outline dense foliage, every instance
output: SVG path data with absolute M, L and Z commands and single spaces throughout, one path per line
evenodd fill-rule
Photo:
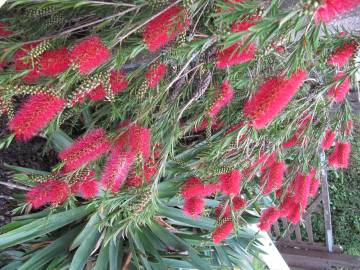
M 326 24 L 337 15 L 360 4 L 358 0 L 334 1 L 301 1 L 290 10 L 281 9 L 281 1 L 209 0 L 62 1 L 9 0 L 1 10 L 0 39 L 1 60 L 0 87 L 0 113 L 7 118 L 10 135 L 2 139 L 0 145 L 5 148 L 13 140 L 29 140 L 37 135 L 47 139 L 48 147 L 57 151 L 59 162 L 48 172 L 9 166 L 15 173 L 14 179 L 29 188 L 24 201 L 15 212 L 23 214 L 14 218 L 14 222 L 1 228 L 0 246 L 3 269 L 82 269 L 86 266 L 95 269 L 198 269 L 252 268 L 252 260 L 262 252 L 257 230 L 269 230 L 278 217 L 285 217 L 294 224 L 299 223 L 309 201 L 317 194 L 321 165 L 340 170 L 349 166 L 352 130 L 351 107 L 346 97 L 358 68 L 355 57 L 358 52 L 359 37 L 345 31 L 328 31 Z M 320 153 L 326 153 L 326 163 L 320 159 Z

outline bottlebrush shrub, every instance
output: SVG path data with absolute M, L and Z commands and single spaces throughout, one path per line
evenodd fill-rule
M 345 12 L 355 7 L 360 4 L 360 0 L 345 0 L 341 1 L 331 0 L 324 0 L 316 10 L 315 13 L 315 21 L 316 23 L 323 22 L 327 23 L 334 19 L 337 15 Z
M 327 97 L 327 92 L 334 87 L 343 95 L 355 80 L 356 66 L 353 58 L 357 52 L 356 38 L 352 33 L 320 35 L 324 23 L 315 23 L 312 17 L 316 8 L 319 19 L 332 2 L 323 1 L 319 7 L 297 5 L 287 11 L 280 8 L 279 1 L 271 1 L 271 11 L 260 15 L 259 10 L 268 10 L 267 1 L 162 1 L 161 6 L 151 1 L 123 1 L 132 5 L 103 5 L 94 1 L 65 1 L 48 1 L 45 8 L 42 1 L 11 0 L 2 5 L 2 20 L 13 33 L 0 41 L 0 62 L 6 61 L 6 65 L 0 73 L 0 110 L 11 134 L 1 132 L 0 147 L 6 147 L 15 138 L 28 140 L 39 134 L 47 147 L 38 150 L 56 152 L 59 160 L 50 158 L 47 172 L 18 167 L 12 177 L 27 189 L 26 204 L 16 195 L 17 202 L 27 214 L 18 218 L 0 233 L 0 267 L 23 269 L 62 269 L 79 270 L 91 267 L 95 269 L 207 269 L 238 268 L 252 260 L 250 254 L 259 254 L 258 229 L 268 230 L 279 216 L 297 224 L 319 189 L 320 154 L 325 155 L 332 170 L 347 167 L 350 148 L 351 99 L 341 97 L 342 106 L 333 106 L 338 93 Z M 329 140 L 322 144 L 325 133 L 330 126 L 337 132 L 333 148 Z M 156 87 L 156 91 L 143 96 L 144 87 Z M 276 48 L 286 48 L 280 55 Z M 27 213 L 36 208 L 36 213 Z
M 321 147 L 323 150 L 327 150 L 330 149 L 334 141 L 336 136 L 336 132 L 332 131 L 331 129 L 327 129 L 323 139 L 321 142 Z
M 21 106 L 9 123 L 9 129 L 15 133 L 17 139 L 23 140 L 29 140 L 35 135 L 43 128 L 64 108 L 65 102 L 62 98 L 50 94 L 42 93 L 38 93 L 30 96 Z
M 346 96 L 349 91 L 350 87 L 350 82 L 348 77 L 344 76 L 344 74 L 343 73 L 339 73 L 335 75 L 334 80 L 338 85 L 335 86 L 331 88 L 327 94 L 328 97 L 338 103 L 342 102 Z

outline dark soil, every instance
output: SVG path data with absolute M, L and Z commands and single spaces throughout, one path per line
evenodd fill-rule
M 57 163 L 56 153 L 52 150 L 48 152 L 44 153 L 44 149 L 46 142 L 44 138 L 36 137 L 27 142 L 23 142 L 14 140 L 7 149 L 0 150 L 0 182 L 6 182 L 11 183 L 11 173 L 5 169 L 3 165 L 4 163 L 17 166 L 40 170 L 49 171 L 53 165 Z M 16 201 L 11 197 L 16 193 L 23 192 L 23 191 L 0 184 L 0 226 L 9 223 L 11 219 L 11 215 L 10 211 L 16 207 Z M 9 132 L 6 127 L 6 119 L 3 117 L 0 118 L 0 139 L 9 134 Z

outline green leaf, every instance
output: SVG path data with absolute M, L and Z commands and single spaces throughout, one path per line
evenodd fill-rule
M 101 234 L 98 230 L 97 228 L 92 227 L 92 231 L 89 231 L 89 235 L 83 241 L 79 247 L 76 251 L 72 260 L 69 270 L 79 270 L 83 269 L 87 262 L 87 260 L 90 255 L 96 246 Z
M 54 241 L 46 247 L 41 249 L 33 254 L 31 254 L 30 259 L 25 262 L 18 270 L 28 270 L 39 269 L 61 253 L 63 251 L 67 250 L 72 240 L 79 232 L 81 228 L 79 225 L 78 227 L 65 234 L 61 237 Z
M 109 246 L 109 270 L 116 270 L 120 269 L 121 264 L 123 256 L 124 251 L 123 248 L 123 243 L 119 240 L 115 241 L 117 242 L 112 241 L 108 244 Z
M 90 213 L 94 210 L 95 206 L 96 205 L 90 204 L 55 214 L 51 215 L 47 217 L 41 218 L 26 225 L 1 235 L 0 236 L 0 250 L 15 245 L 25 242 L 58 229 L 66 225 L 82 218 Z
M 72 250 L 76 248 L 81 245 L 90 234 L 94 232 L 94 228 L 96 230 L 100 221 L 100 217 L 99 217 L 98 213 L 93 214 L 91 217 L 84 228 L 81 232 L 76 238 L 70 247 L 70 250 Z
M 23 263 L 20 261 L 14 261 L 9 264 L 1 268 L 0 270 L 18 270 L 18 267 Z
M 96 263 L 94 270 L 108 270 L 109 260 L 109 248 L 110 244 L 108 243 L 104 245 L 103 245 L 99 253 L 97 258 Z
M 51 144 L 55 151 L 59 152 L 71 145 L 73 142 L 73 141 L 66 133 L 59 129 L 57 130 L 51 134 L 48 140 L 50 144 Z
M 193 266 L 200 270 L 207 270 L 211 269 L 210 265 L 197 254 L 197 251 L 190 246 L 180 238 L 174 234 L 171 233 L 164 228 L 159 225 L 155 223 L 153 223 L 149 225 L 149 226 L 153 233 L 159 237 L 162 241 L 168 245 L 173 247 L 181 251 L 188 251 L 188 254 L 191 262 Z

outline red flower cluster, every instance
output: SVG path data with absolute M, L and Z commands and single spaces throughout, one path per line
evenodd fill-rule
M 348 77 L 347 76 L 344 80 L 345 75 L 341 72 L 335 75 L 334 80 L 334 81 L 338 82 L 342 80 L 343 80 L 340 85 L 332 87 L 328 92 L 327 95 L 331 100 L 333 100 L 338 103 L 342 102 L 345 98 L 350 88 L 350 81 Z
M 121 71 L 117 71 L 113 70 L 110 74 L 110 86 L 113 93 L 116 94 L 120 92 L 128 87 L 128 82 L 125 77 L 125 74 Z M 97 101 L 102 100 L 105 98 L 106 94 L 103 84 L 100 84 L 85 95 L 93 101 Z
M 32 95 L 24 102 L 9 123 L 9 129 L 14 132 L 17 138 L 23 140 L 28 140 L 38 133 L 41 129 L 45 127 L 65 106 L 65 102 L 62 98 L 49 94 L 42 93 Z
M 331 153 L 328 159 L 330 167 L 331 166 L 337 168 L 348 168 L 349 162 L 349 158 L 351 150 L 351 144 L 348 142 L 338 141 L 336 144 L 334 151 Z
M 99 128 L 93 130 L 79 138 L 70 146 L 59 153 L 59 157 L 64 163 L 63 172 L 66 173 L 79 168 L 85 164 L 96 159 L 103 154 L 109 150 L 110 143 L 103 129 Z
M 40 76 L 41 75 L 37 66 L 32 60 L 29 55 L 29 52 L 36 47 L 39 43 L 40 42 L 36 42 L 36 43 L 27 44 L 23 46 L 15 52 L 13 59 L 14 59 L 14 65 L 16 70 L 20 71 L 25 70 L 29 70 L 29 72 L 22 78 L 24 82 L 30 84 L 36 81 Z
M 184 202 L 183 209 L 184 213 L 189 216 L 196 217 L 202 214 L 203 210 L 204 210 L 205 202 L 203 197 L 196 196 L 185 200 Z
M 242 175 L 240 171 L 239 170 L 235 170 L 229 173 L 224 173 L 219 176 L 220 188 L 221 191 L 225 194 L 230 196 L 231 195 L 235 195 L 239 194 L 242 177 Z
M 304 175 L 300 173 L 296 176 L 293 183 L 294 191 L 294 200 L 298 203 L 299 203 L 302 209 L 305 209 L 307 205 L 309 196 L 310 196 L 310 189 L 313 177 L 314 177 L 314 171 L 310 171 L 307 175 Z
M 249 18 L 245 18 L 241 20 L 236 21 L 232 26 L 231 31 L 235 33 L 236 32 L 241 32 L 246 31 L 251 27 L 255 25 L 261 18 L 261 17 L 255 15 Z
M 101 181 L 102 185 L 107 188 L 114 192 L 118 191 L 120 187 L 125 180 L 129 172 L 131 166 L 135 160 L 135 152 L 121 152 L 119 149 L 115 148 L 112 151 L 110 156 L 107 161 L 104 169 L 102 174 Z
M 327 23 L 333 20 L 338 14 L 343 13 L 351 9 L 357 7 L 355 6 L 360 5 L 360 0 L 343 0 L 339 1 L 335 0 L 323 0 L 320 5 L 315 12 L 315 21 L 316 23 L 323 22 Z
M 338 67 L 339 68 L 341 68 L 348 63 L 355 51 L 357 46 L 356 45 L 355 43 L 346 42 L 340 47 L 335 50 L 327 61 L 327 63 Z
M 230 217 L 231 211 L 230 213 L 231 207 L 231 206 L 229 203 L 226 207 L 222 204 L 220 204 L 215 210 L 215 212 L 217 219 L 228 218 Z M 233 211 L 237 211 L 243 208 L 246 204 L 246 200 L 242 198 L 239 196 L 232 198 L 232 207 Z
M 153 52 L 161 48 L 166 44 L 174 40 L 176 36 L 185 30 L 189 26 L 190 22 L 184 9 L 177 6 L 175 6 L 170 8 L 149 22 L 145 27 L 144 31 L 143 38 L 150 52 Z
M 244 114 L 252 120 L 252 124 L 255 128 L 260 129 L 266 127 L 287 105 L 300 87 L 307 76 L 306 72 L 300 69 L 299 69 L 287 79 L 282 76 L 274 77 L 261 84 L 258 90 L 252 98 L 247 101 L 244 107 Z
M 217 61 L 216 66 L 220 69 L 224 69 L 234 65 L 238 65 L 249 61 L 254 58 L 255 52 L 255 44 L 254 42 L 243 48 L 243 41 L 238 41 L 229 47 L 223 49 L 217 53 Z
M 104 63 L 109 59 L 111 55 L 109 49 L 102 43 L 101 39 L 97 36 L 90 36 L 79 43 L 72 48 L 71 53 L 71 58 L 78 68 L 81 74 L 87 74 L 96 68 Z
M 334 141 L 336 136 L 336 132 L 332 131 L 331 129 L 327 129 L 323 139 L 321 143 L 321 147 L 323 150 L 327 150 L 330 149 Z
M 195 177 L 191 177 L 186 180 L 181 190 L 182 195 L 185 200 L 189 199 L 195 196 L 200 197 L 204 197 L 209 196 L 213 194 L 218 191 L 218 187 L 219 188 L 217 184 L 204 184 L 199 178 Z
M 13 32 L 13 31 L 6 29 L 7 24 L 3 22 L 0 21 L 0 37 L 6 37 L 10 36 Z
M 69 53 L 66 47 L 62 47 L 57 49 L 45 51 L 46 52 L 42 53 L 38 60 L 36 64 L 36 65 L 40 66 L 38 68 L 41 75 L 49 77 L 55 76 L 63 72 L 67 69 L 68 69 L 71 63 Z
M 68 184 L 62 181 L 54 179 L 51 179 L 46 181 L 39 184 L 31 189 L 26 196 L 28 204 L 29 202 L 34 208 L 38 208 L 46 204 L 50 204 L 55 205 L 63 203 L 68 197 L 70 193 L 70 188 Z
M 280 216 L 280 212 L 277 208 L 273 207 L 269 207 L 263 212 L 260 218 L 258 227 L 263 231 L 268 231 L 271 227 L 271 226 Z
M 229 81 L 228 80 L 224 80 L 221 85 L 221 87 L 220 91 L 218 91 L 216 98 L 214 102 L 211 106 L 209 110 L 209 115 L 212 119 L 213 118 L 219 113 L 221 109 L 227 105 L 232 99 L 234 95 L 234 91 L 231 86 Z
M 97 181 L 95 178 L 95 173 L 94 171 L 90 171 L 88 172 L 82 173 L 80 177 L 80 181 L 74 182 L 76 183 L 71 186 L 71 192 L 74 193 L 79 193 L 84 199 L 88 199 L 92 198 L 96 196 L 99 190 Z
M 283 179 L 285 172 L 286 168 L 285 163 L 284 161 L 273 161 L 271 165 L 266 166 L 264 165 L 262 169 L 262 173 L 260 177 L 260 184 L 261 186 L 265 185 L 263 192 L 263 194 L 267 194 L 273 191 L 275 191 L 281 188 Z
M 151 88 L 155 88 L 164 77 L 166 73 L 167 69 L 167 66 L 164 64 L 156 64 L 158 65 L 153 65 L 149 67 L 145 75 L 146 80 L 149 87 Z
M 134 169 L 130 172 L 125 184 L 130 187 L 138 187 L 142 185 L 143 183 L 143 179 L 145 179 L 146 183 L 150 182 L 152 176 L 156 173 L 158 169 L 158 165 L 156 161 L 155 160 L 149 159 L 144 165 L 142 169 L 141 170 L 140 175 L 138 175 L 136 170 Z
M 216 228 L 212 235 L 213 241 L 215 244 L 219 243 L 225 239 L 230 235 L 233 229 L 233 224 L 232 220 L 228 220 L 223 223 Z

